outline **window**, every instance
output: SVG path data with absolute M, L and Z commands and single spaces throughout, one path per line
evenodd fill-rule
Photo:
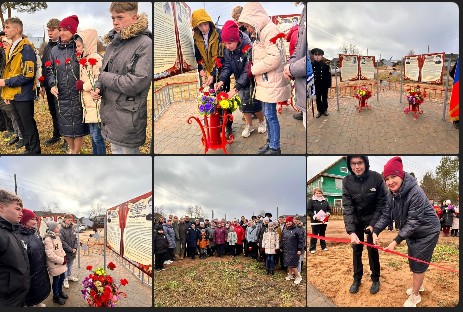
M 336 189 L 342 189 L 342 179 L 335 179 L 335 185 Z
M 341 166 L 340 171 L 344 173 L 348 173 L 348 171 L 347 167 L 342 167 Z

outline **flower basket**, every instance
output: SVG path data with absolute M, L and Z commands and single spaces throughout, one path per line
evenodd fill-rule
M 408 102 L 408 108 L 404 108 L 404 113 L 407 114 L 410 112 L 414 112 L 414 120 L 418 120 L 418 114 L 423 114 L 423 110 L 420 107 L 427 95 L 425 90 L 422 94 L 419 84 L 415 87 L 411 86 L 411 87 L 407 89 L 407 93 L 406 98 Z
M 194 119 L 199 125 L 202 135 L 202 143 L 205 149 L 204 151 L 205 155 L 209 150 L 222 149 L 226 155 L 226 146 L 234 141 L 234 136 L 232 133 L 227 140 L 226 135 L 226 125 L 228 121 L 233 121 L 233 117 L 232 113 L 242 104 L 238 94 L 229 99 L 227 93 L 221 92 L 216 95 L 213 89 L 205 93 L 201 87 L 198 99 L 198 113 L 202 116 L 202 120 L 199 118 L 194 116 L 190 116 L 187 121 L 190 125 Z
M 358 112 L 360 113 L 364 107 L 371 109 L 371 107 L 368 103 L 368 100 L 372 95 L 371 91 L 364 85 L 363 85 L 359 88 L 357 89 L 356 90 L 354 86 L 354 97 L 358 99 L 358 106 L 355 107 L 358 108 Z

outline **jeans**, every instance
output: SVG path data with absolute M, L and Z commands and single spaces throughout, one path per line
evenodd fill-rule
M 266 269 L 269 270 L 274 271 L 275 269 L 275 254 L 266 254 Z
M 106 148 L 104 139 L 101 134 L 101 128 L 100 128 L 98 123 L 89 123 L 90 136 L 92 141 L 92 145 L 93 155 L 105 155 L 106 153 Z
M 266 121 L 268 134 L 269 147 L 273 149 L 280 149 L 280 125 L 278 119 L 277 112 L 276 103 L 271 103 L 263 102 L 264 113 Z
M 62 288 L 65 277 L 65 273 L 60 274 L 62 275 L 57 276 L 53 276 L 52 287 L 53 292 L 53 296 L 55 297 L 59 296 L 62 292 Z
M 139 147 L 135 147 L 133 148 L 121 146 L 113 143 L 110 144 L 111 148 L 112 154 L 140 154 Z
M 69 259 L 71 260 L 67 260 L 66 264 L 67 268 L 67 271 L 65 273 L 65 277 L 66 279 L 71 276 L 72 276 L 72 268 L 74 260 L 75 259 Z

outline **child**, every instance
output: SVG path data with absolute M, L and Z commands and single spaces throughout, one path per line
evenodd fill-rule
M 201 233 L 198 239 L 198 241 L 197 243 L 200 249 L 200 259 L 204 259 L 206 258 L 207 248 L 209 244 L 209 238 L 207 234 L 205 229 L 201 229 Z
M 247 138 L 254 130 L 252 126 L 252 116 L 254 113 L 259 120 L 258 133 L 266 133 L 266 125 L 262 110 L 262 103 L 253 97 L 250 90 L 255 90 L 255 86 L 253 86 L 253 81 L 250 74 L 248 77 L 248 70 L 251 65 L 251 56 L 252 54 L 251 41 L 247 35 L 239 30 L 237 25 L 234 21 L 230 20 L 223 25 L 221 37 L 225 47 L 223 67 L 219 78 L 219 82 L 215 84 L 215 90 L 218 90 L 225 82 L 229 80 L 232 74 L 235 76 L 235 85 L 228 93 L 229 99 L 237 93 L 243 103 L 239 107 L 244 116 L 246 124 L 241 136 Z M 247 53 L 242 52 L 244 47 L 248 47 Z
M 68 297 L 62 290 L 65 277 L 65 272 L 67 271 L 66 262 L 66 254 L 63 248 L 59 233 L 60 233 L 60 226 L 58 222 L 52 221 L 48 221 L 46 224 L 48 228 L 45 235 L 44 240 L 45 251 L 47 259 L 47 265 L 49 273 L 52 277 L 53 302 L 61 305 L 65 304 Z
M 267 275 L 271 274 L 274 275 L 275 265 L 275 258 L 276 250 L 279 249 L 279 238 L 278 234 L 274 231 L 274 227 L 273 223 L 269 223 L 267 231 L 263 235 L 262 244 L 262 248 L 264 249 L 266 257 L 266 269 Z
M 229 245 L 229 253 L 232 257 L 236 256 L 236 248 L 237 238 L 237 234 L 235 231 L 233 226 L 230 226 L 230 231 L 228 232 L 227 241 Z
M 157 224 L 155 227 L 155 234 L 153 242 L 154 242 L 155 264 L 155 268 L 157 272 L 159 272 L 164 269 L 164 259 L 168 250 L 168 242 L 167 238 L 164 234 L 163 228 L 161 224 Z

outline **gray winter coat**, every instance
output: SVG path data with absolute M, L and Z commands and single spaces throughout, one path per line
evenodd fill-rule
M 185 223 L 179 223 L 179 231 L 180 243 L 186 243 L 186 237 L 188 228 Z
M 388 193 L 387 204 L 380 217 L 374 227 L 374 233 L 378 234 L 385 229 L 393 219 L 398 224 L 399 232 L 395 240 L 398 244 L 405 239 L 413 239 L 425 237 L 440 231 L 440 222 L 434 210 L 422 188 L 417 183 L 416 179 L 406 172 L 401 188 L 397 194 Z
M 176 244 L 175 239 L 175 232 L 172 226 L 166 225 L 168 224 L 163 224 L 163 229 L 168 241 L 169 248 L 175 248 Z
M 294 83 L 295 85 L 296 99 L 295 103 L 298 108 L 305 112 L 306 111 L 307 97 L 307 80 L 306 57 L 308 53 L 308 47 L 306 31 L 306 18 L 307 4 L 303 3 L 304 7 L 302 13 L 298 30 L 298 38 L 295 53 L 291 56 L 289 61 L 290 65 L 289 69 L 291 74 L 295 79 Z
M 77 252 L 73 253 L 72 250 L 75 249 L 77 250 L 78 248 L 77 234 L 76 231 L 72 225 L 68 226 L 61 222 L 60 236 L 64 251 L 65 251 L 66 255 L 66 261 L 68 261 L 72 260 L 76 258 Z
M 96 86 L 101 89 L 102 100 L 100 112 L 102 127 L 101 131 L 104 138 L 111 143 L 126 147 L 133 148 L 142 146 L 146 140 L 147 112 L 147 98 L 152 79 L 153 66 L 152 53 L 153 45 L 152 34 L 148 29 L 148 22 L 146 15 L 140 14 L 136 23 L 118 33 L 111 29 L 105 39 L 110 42 L 103 59 L 100 74 Z

